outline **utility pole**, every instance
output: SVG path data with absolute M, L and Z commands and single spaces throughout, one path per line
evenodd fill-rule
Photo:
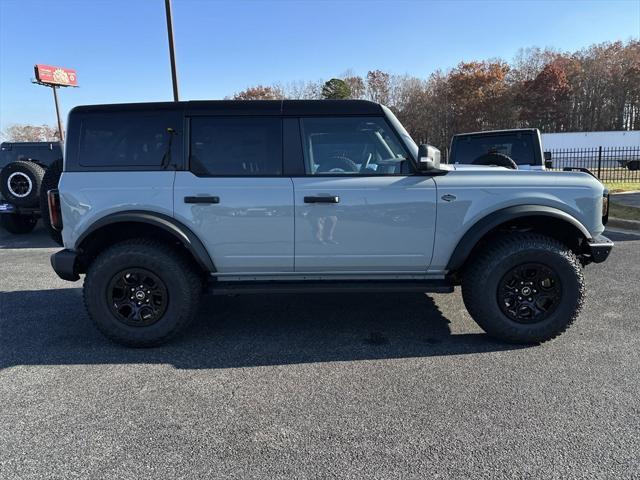
M 179 95 L 177 73 L 175 57 L 175 53 L 173 31 L 172 9 L 171 0 L 165 0 L 165 5 L 167 28 L 169 47 L 172 81 L 174 102 L 179 102 Z
M 51 86 L 53 93 L 56 112 L 58 130 L 60 142 L 64 142 L 64 135 L 60 113 L 59 103 L 58 99 L 57 90 L 58 86 L 52 85 Z

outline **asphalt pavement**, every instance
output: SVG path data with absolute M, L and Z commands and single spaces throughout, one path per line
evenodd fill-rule
M 183 337 L 156 349 L 127 349 L 108 342 L 90 325 L 81 300 L 81 282 L 69 283 L 56 278 L 47 259 L 55 249 L 40 228 L 35 234 L 17 237 L 0 232 L 0 479 L 278 478 L 475 478 L 640 478 L 640 235 L 607 232 L 617 245 L 607 263 L 587 267 L 588 299 L 578 323 L 557 339 L 539 346 L 523 348 L 492 341 L 471 321 L 459 295 L 389 294 L 262 295 L 206 298 L 197 321 Z

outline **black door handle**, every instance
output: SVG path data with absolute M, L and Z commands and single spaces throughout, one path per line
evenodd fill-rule
M 340 198 L 338 197 L 340 196 L 305 196 L 304 199 L 304 203 L 332 203 L 334 204 L 339 203 Z
M 221 201 L 218 196 L 184 196 L 184 203 L 199 204 L 217 204 Z

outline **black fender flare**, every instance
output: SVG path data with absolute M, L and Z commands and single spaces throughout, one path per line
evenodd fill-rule
M 104 216 L 96 221 L 78 237 L 74 245 L 74 250 L 80 250 L 84 241 L 93 233 L 106 226 L 121 223 L 142 223 L 152 225 L 160 228 L 171 234 L 174 237 L 191 253 L 195 260 L 201 268 L 208 272 L 215 272 L 216 270 L 213 262 L 203 243 L 193 231 L 176 219 L 168 215 L 156 212 L 142 211 L 122 211 Z
M 584 237 L 587 241 L 591 238 L 591 234 L 585 226 L 573 216 L 566 212 L 557 208 L 539 205 L 519 205 L 498 210 L 493 212 L 479 220 L 465 233 L 458 243 L 446 267 L 449 272 L 455 271 L 463 265 L 473 249 L 477 244 L 489 231 L 502 224 L 518 218 L 533 216 L 543 216 L 552 217 L 563 221 L 577 229 Z

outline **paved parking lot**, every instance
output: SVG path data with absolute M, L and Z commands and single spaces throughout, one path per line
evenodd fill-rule
M 519 348 L 492 341 L 479 330 L 466 313 L 459 295 L 296 295 L 219 297 L 206 299 L 196 323 L 185 336 L 167 346 L 148 350 L 126 349 L 109 343 L 91 326 L 81 302 L 80 283 L 61 282 L 49 268 L 48 256 L 54 250 L 41 229 L 35 235 L 16 237 L 0 234 L 0 479 L 35 478 L 452 478 L 639 478 L 640 453 L 640 235 L 608 233 L 618 244 L 606 264 L 586 268 L 590 294 L 580 320 L 564 336 L 538 347 Z

